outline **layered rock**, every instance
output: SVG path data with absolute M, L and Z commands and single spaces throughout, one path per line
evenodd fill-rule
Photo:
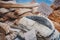
M 52 19 L 50 20 L 55 21 L 53 22 L 57 30 L 60 31 L 60 6 L 56 7 L 56 5 L 54 6 L 55 5 L 51 6 L 54 10 L 52 13 L 52 14 L 49 15 L 49 19 Z

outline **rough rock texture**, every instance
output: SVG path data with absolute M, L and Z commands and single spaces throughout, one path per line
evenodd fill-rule
M 49 19 L 45 17 L 41 17 L 43 18 L 36 16 L 27 16 L 29 17 L 24 17 L 21 19 L 19 24 L 22 24 L 23 25 L 22 28 L 23 29 L 28 32 L 30 30 L 33 28 L 37 30 L 35 31 L 39 33 L 36 33 L 40 35 L 38 35 L 39 37 L 43 36 L 44 38 L 44 40 L 49 40 L 53 39 L 54 40 L 54 39 L 59 40 L 57 39 L 59 38 L 59 34 L 60 33 L 56 30 L 55 29 L 53 25 Z M 56 31 L 52 34 L 54 35 L 52 35 L 48 37 L 48 35 L 50 35 L 53 31 L 54 29 Z M 25 33 L 24 30 L 23 33 Z M 58 37 L 58 38 L 55 38 L 57 37 Z M 45 22 L 45 23 L 44 24 L 44 22 Z M 31 23 L 31 24 L 30 25 L 30 23 Z M 45 30 L 46 30 L 46 31 L 45 32 Z M 46 38 L 47 37 L 49 38 Z M 43 39 L 43 38 L 42 37 L 42 39 Z
M 0 13 L 5 13 L 9 12 L 9 10 L 4 8 L 0 8 Z
M 9 30 L 10 26 L 4 23 L 1 23 L 0 21 L 0 28 L 3 28 L 5 30 L 5 34 L 9 33 Z
M 60 10 L 58 10 L 54 11 L 50 16 L 50 19 L 56 22 L 60 23 Z
M 21 36 L 22 32 L 23 33 L 20 26 L 22 25 L 19 24 L 18 26 L 18 23 L 22 17 L 29 16 L 33 16 L 34 14 L 33 15 L 31 11 L 33 11 L 29 8 L 0 8 L 0 32 L 2 32 L 3 33 L 5 37 L 3 37 L 7 40 L 14 40 L 17 36 L 17 35 Z M 0 39 L 3 40 L 5 39 Z M 4 10 L 4 11 L 3 12 L 3 10 Z M 2 34 L 1 35 L 2 37 Z
M 55 0 L 54 3 L 56 6 L 60 6 L 60 0 Z
M 48 18 L 52 20 L 53 21 L 55 22 L 53 22 L 57 30 L 60 32 L 60 7 L 57 7 L 53 5 L 54 6 L 50 6 L 55 10 L 51 13 L 53 14 L 50 14 Z
M 47 36 L 47 34 L 49 35 L 50 34 L 49 31 L 52 32 L 47 28 L 48 29 L 47 31 L 48 31 L 47 34 L 46 33 L 45 34 L 43 34 L 45 31 L 44 28 L 46 29 L 46 27 L 43 28 L 43 27 L 40 28 L 39 26 L 42 26 L 37 23 L 36 23 L 36 25 L 35 25 L 35 21 L 34 22 L 28 19 L 28 20 L 25 20 L 25 19 L 20 19 L 26 16 L 33 16 L 33 15 L 39 15 L 40 16 L 39 12 L 37 12 L 37 9 L 38 7 L 35 7 L 33 9 L 30 6 L 34 5 L 33 3 L 32 5 L 29 6 L 27 5 L 27 7 L 24 7 L 25 5 L 23 7 L 25 8 L 20 8 L 22 6 L 18 4 L 18 7 L 17 4 L 15 5 L 14 4 L 11 4 L 11 2 L 5 2 L 4 0 L 3 2 L 0 1 L 1 3 L 10 3 L 10 4 L 6 5 L 5 8 L 0 8 L 0 32 L 3 33 L 5 39 L 6 38 L 7 40 L 14 40 L 17 37 L 17 35 L 22 37 L 22 38 L 24 38 L 24 35 L 22 35 L 28 31 L 33 28 L 33 27 L 36 28 L 37 31 L 41 32 L 41 34 L 45 37 Z M 60 12 L 59 10 L 55 11 L 53 13 L 58 13 L 58 17 Z M 32 18 L 32 19 L 35 19 L 35 18 Z M 40 19 L 40 18 L 37 18 L 37 19 Z M 56 19 L 56 20 L 58 19 L 59 20 L 59 18 Z M 26 25 L 23 25 L 23 24 L 26 24 Z M 43 29 L 43 32 L 42 32 L 42 29 Z M 12 7 L 11 9 L 10 7 Z M 56 16 L 57 14 L 55 14 Z M 28 21 L 27 23 L 26 21 Z M 60 21 L 57 21 L 60 22 Z M 0 39 L 3 40 L 3 39 Z M 42 22 L 40 21 L 40 22 Z M 46 23 L 48 23 L 46 22 Z M 2 34 L 1 35 L 2 36 Z M 57 34 L 57 35 L 59 35 Z M 12 6 L 11 6 L 12 5 Z M 14 8 L 13 8 L 14 7 Z M 4 10 L 4 11 L 3 10 Z M 53 16 L 53 15 L 52 15 Z M 55 19 L 54 20 L 55 20 Z M 44 23 L 43 23 L 44 24 Z M 48 24 L 49 25 L 49 24 Z M 31 26 L 31 27 L 30 27 Z M 38 26 L 38 27 L 37 27 Z M 48 31 L 49 30 L 49 31 Z M 49 33 L 49 34 L 48 34 Z M 46 34 L 46 35 L 45 35 Z M 45 35 L 45 36 L 44 35 Z M 48 40 L 48 39 L 47 40 Z

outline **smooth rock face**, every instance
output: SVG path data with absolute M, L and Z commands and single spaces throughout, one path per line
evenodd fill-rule
M 21 22 L 18 22 L 27 26 L 32 26 L 35 22 L 34 21 L 24 17 L 19 21 Z
M 12 9 L 0 8 L 0 13 L 5 16 L 3 16 L 0 15 L 1 16 L 1 19 L 0 20 L 5 20 L 5 21 L 3 21 L 3 23 L 0 23 L 0 26 L 2 29 L 4 29 L 3 31 L 7 32 L 5 34 L 8 34 L 5 36 L 7 40 L 12 40 L 15 39 L 16 37 L 18 38 L 17 35 L 21 36 L 22 38 L 24 38 L 24 33 L 29 32 L 31 29 L 33 29 L 33 28 L 36 29 L 36 32 L 39 32 L 39 38 L 41 35 L 45 37 L 50 35 L 51 33 L 53 33 L 53 30 L 55 30 L 54 27 L 51 25 L 51 23 L 47 20 L 42 17 L 39 18 L 39 17 L 35 16 L 33 17 L 32 10 L 28 8 L 28 9 L 26 8 L 17 9 L 16 10 L 14 8 L 11 8 Z M 57 38 L 58 37 L 59 38 L 59 32 L 57 31 L 54 33 L 54 35 L 51 37 L 46 39 L 46 40 L 51 40 L 52 38 L 54 38 L 54 37 Z M 15 4 L 15 1 L 14 0 L 3 0 L 2 3 L 12 3 Z M 38 11 L 36 10 L 37 8 L 33 8 L 33 11 L 34 13 Z M 44 13 L 46 11 L 48 15 L 48 12 L 47 12 L 48 10 L 46 10 L 43 8 L 43 10 L 42 10 Z M 31 4 L 33 6 L 34 4 Z M 29 17 L 26 17 L 26 16 L 29 16 Z M 39 39 L 39 40 L 42 40 L 42 39 Z M 43 7 L 45 7 L 45 5 Z M 50 14 L 50 11 L 49 11 Z M 31 32 L 34 33 L 34 32 Z M 20 17 L 22 17 L 20 18 Z M 10 18 L 12 18 L 10 19 Z M 0 32 L 2 32 L 0 31 Z M 1 35 L 2 36 L 2 34 Z M 4 38 L 2 37 L 2 38 Z M 20 40 L 20 38 L 19 39 Z M 3 40 L 1 39 L 1 40 Z M 1 2 L 1 1 L 0 1 Z M 7 1 L 8 1 L 8 2 Z M 46 7 L 47 8 L 47 7 Z M 43 10 L 44 10 L 44 11 Z M 5 14 L 5 15 L 4 14 Z M 16 21 L 17 20 L 17 21 Z M 1 22 L 1 21 L 0 22 Z M 15 24 L 16 23 L 16 24 Z M 1 29 L 0 29 L 1 30 Z M 38 34 L 38 33 L 37 33 Z M 36 35 L 36 34 L 35 35 Z M 33 36 L 33 35 L 32 35 Z M 21 39 L 22 40 L 22 39 Z
M 51 22 L 48 21 L 48 19 L 46 19 L 45 17 L 42 17 L 42 19 L 44 19 L 44 20 L 42 20 L 39 18 L 40 20 L 38 20 L 37 16 L 32 16 L 32 17 L 31 16 L 30 17 L 25 17 L 21 19 L 21 22 L 20 23 L 26 26 L 25 26 L 28 29 L 30 28 L 30 31 L 33 28 L 36 29 L 36 32 L 39 32 L 41 36 L 43 36 L 46 40 L 50 40 L 53 39 L 54 40 L 56 38 L 56 40 L 58 40 L 59 39 L 59 32 L 57 30 L 55 30 L 54 26 L 52 26 Z M 46 23 L 46 22 L 48 22 L 48 26 L 46 24 L 43 23 L 44 22 Z M 45 37 L 48 37 L 49 36 L 49 38 L 45 38 Z M 42 24 L 40 22 L 42 22 Z M 51 36 L 49 36 L 50 34 Z M 31 24 L 33 24 L 31 25 Z M 23 20 L 24 20 L 24 21 Z M 45 20 L 45 21 L 44 20 Z M 47 20 L 47 21 L 46 20 Z M 39 22 L 38 21 L 39 21 Z M 46 22 L 45 21 L 46 21 Z M 30 23 L 31 23 L 31 24 Z M 49 24 L 50 23 L 50 24 Z M 50 25 L 51 25 L 51 26 Z M 49 26 L 50 26 L 50 27 Z M 55 31 L 54 30 L 55 30 Z M 52 33 L 53 33 L 53 34 Z M 51 35 L 52 34 L 52 35 Z M 56 34 L 57 34 L 57 35 Z
M 17 32 L 13 32 L 5 37 L 7 38 L 5 39 L 10 40 L 14 40 L 12 39 L 16 38 L 17 34 Z
M 56 7 L 58 8 L 54 9 L 53 13 L 49 15 L 49 17 L 48 18 L 53 21 L 55 27 L 60 33 L 60 7 Z
M 0 40 L 7 40 L 5 38 L 5 34 L 1 33 L 0 34 Z
M 20 9 L 15 11 L 16 13 L 17 11 L 18 15 L 24 14 L 24 13 L 31 12 L 31 9 L 21 8 Z M 28 13 L 28 14 L 29 14 L 30 13 Z

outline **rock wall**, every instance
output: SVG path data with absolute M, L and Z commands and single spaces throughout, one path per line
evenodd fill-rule
M 57 30 L 60 32 L 60 6 L 58 7 L 57 7 L 53 5 L 54 6 L 50 6 L 55 10 L 52 12 L 53 13 L 49 15 L 49 20 L 50 18 L 53 22 Z

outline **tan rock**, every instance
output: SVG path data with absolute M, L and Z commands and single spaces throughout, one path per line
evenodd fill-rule
M 22 15 L 20 16 L 23 17 L 28 16 L 32 16 L 34 15 L 30 12 L 27 12 Z
M 5 15 L 8 17 L 13 18 L 17 18 L 14 12 L 10 12 Z
M 4 23 L 1 23 L 0 21 L 0 28 L 2 28 L 5 32 L 5 34 L 9 33 L 10 29 L 9 31 L 10 27 L 10 26 Z
M 15 12 L 19 14 L 17 15 L 19 15 L 23 14 L 27 12 L 31 12 L 33 10 L 25 8 L 19 8 L 21 9 L 17 9 Z
M 49 14 L 49 19 L 50 19 L 56 22 L 60 23 L 60 10 L 55 10 L 50 16 Z
M 5 34 L 1 33 L 0 34 L 0 40 L 7 40 L 5 38 Z
M 17 34 L 19 33 L 15 32 L 11 32 L 10 34 L 6 36 L 6 39 L 8 40 L 12 40 L 17 37 Z
M 52 14 L 50 14 L 48 18 L 53 21 L 54 24 L 56 29 L 60 32 L 60 7 L 55 8 L 53 7 L 54 10 Z

